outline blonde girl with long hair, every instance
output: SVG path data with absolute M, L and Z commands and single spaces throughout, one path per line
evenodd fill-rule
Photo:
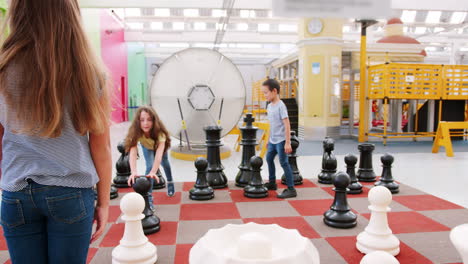
M 77 0 L 11 0 L 6 21 L 10 32 L 0 46 L 0 136 L 2 157 L 1 164 L 2 173 L 0 185 L 2 190 L 1 220 L 12 263 L 19 264 L 34 264 L 56 263 L 81 264 L 86 263 L 89 244 L 101 236 L 108 220 L 109 196 L 112 167 L 109 134 L 109 107 L 105 71 L 92 52 L 81 23 L 80 9 Z M 97 223 L 96 232 L 92 232 L 93 221 Z M 97 183 L 97 202 L 93 189 Z
M 174 196 L 174 187 L 171 169 L 168 157 L 168 150 L 170 146 L 170 134 L 152 107 L 142 106 L 137 109 L 134 120 L 132 122 L 125 140 L 126 151 L 130 153 L 130 159 L 131 175 L 128 181 L 130 186 L 135 180 L 135 176 L 137 176 L 137 144 L 140 143 L 146 165 L 145 175 L 150 177 L 152 185 L 155 179 L 159 183 L 159 179 L 157 176 L 157 171 L 162 164 L 168 183 L 168 196 Z M 149 192 L 150 206 L 153 209 L 152 187 Z

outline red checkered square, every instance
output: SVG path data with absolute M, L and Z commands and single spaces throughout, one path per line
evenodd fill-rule
M 189 262 L 189 257 L 190 251 L 193 246 L 193 244 L 180 244 L 176 246 L 175 259 L 174 264 L 188 264 Z
M 319 200 L 290 200 L 288 201 L 295 209 L 301 216 L 309 216 L 322 215 L 329 209 L 333 202 L 333 199 L 323 199 Z
M 444 231 L 448 231 L 451 229 L 423 215 L 413 211 L 409 212 L 392 212 L 388 213 L 388 219 L 389 225 L 392 230 L 394 234 L 405 233 L 432 232 Z M 370 218 L 370 214 L 364 214 L 362 215 L 368 219 Z
M 210 204 L 181 204 L 180 220 L 208 220 L 231 219 L 237 219 L 241 218 L 237 208 L 234 203 L 214 203 Z
M 168 196 L 166 192 L 152 192 L 153 199 L 153 203 L 157 205 L 162 205 L 179 204 L 181 201 L 181 192 L 177 192 L 171 197 Z
M 243 219 L 243 222 L 246 223 L 252 222 L 260 224 L 277 224 L 282 227 L 288 229 L 297 229 L 300 233 L 303 236 L 311 239 L 316 238 L 320 238 L 320 235 L 305 221 L 303 217 L 272 217 L 270 218 L 249 218 Z
M 334 237 L 326 238 L 327 242 L 349 263 L 356 264 L 360 263 L 360 262 L 364 255 L 356 249 L 356 236 L 351 236 L 349 237 Z M 400 243 L 400 253 L 396 256 L 400 263 L 423 264 L 432 264 L 432 262 L 404 243 Z
M 446 201 L 434 196 L 428 195 L 412 195 L 410 196 L 397 196 L 393 197 L 394 200 L 403 205 L 413 210 L 419 211 L 432 210 L 439 210 L 458 209 L 462 209 L 464 208 L 453 203 Z

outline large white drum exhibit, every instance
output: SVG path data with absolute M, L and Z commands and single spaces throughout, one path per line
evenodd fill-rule
M 224 136 L 234 128 L 242 115 L 245 103 L 246 91 L 243 79 L 237 67 L 225 56 L 214 50 L 202 48 L 189 48 L 174 54 L 162 64 L 152 80 L 150 95 L 151 103 L 173 137 L 180 139 L 193 145 L 205 144 L 205 134 L 203 128 L 208 125 L 219 125 L 223 127 L 222 136 Z M 184 130 L 183 120 L 186 125 L 186 130 Z

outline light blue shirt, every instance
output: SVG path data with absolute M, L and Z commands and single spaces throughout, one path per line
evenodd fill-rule
M 288 118 L 288 114 L 287 109 L 284 103 L 280 100 L 279 102 L 274 105 L 272 103 L 268 104 L 267 109 L 267 113 L 270 125 L 270 135 L 269 142 L 273 144 L 277 144 L 286 140 L 285 133 L 285 127 L 282 119 Z

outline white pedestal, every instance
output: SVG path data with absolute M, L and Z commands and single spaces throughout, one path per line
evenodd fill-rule
M 277 225 L 261 225 L 252 223 L 241 225 L 235 225 L 229 224 L 222 228 L 209 230 L 191 249 L 189 259 L 189 264 L 252 264 L 256 263 L 269 264 L 283 264 L 287 263 L 302 264 L 319 264 L 320 262 L 318 251 L 308 238 L 301 236 L 297 230 L 285 229 Z
M 450 239 L 454 245 L 461 257 L 464 264 L 468 264 L 468 224 L 464 224 L 457 226 L 451 230 L 450 235 Z
M 139 194 L 133 192 L 125 195 L 120 202 L 120 207 L 124 215 L 121 217 L 125 222 L 125 231 L 119 245 L 112 252 L 112 264 L 154 264 L 157 260 L 157 249 L 153 244 L 149 242 L 147 237 L 144 235 L 141 221 L 144 217 L 143 212 L 145 205 L 143 197 Z

